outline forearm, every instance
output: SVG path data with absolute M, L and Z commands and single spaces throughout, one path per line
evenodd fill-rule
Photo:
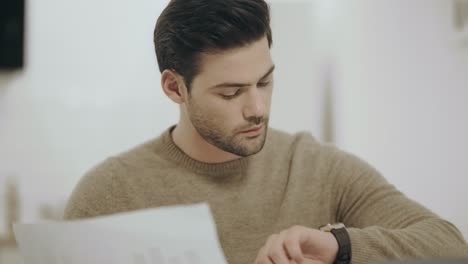
M 343 223 L 347 226 L 350 237 L 352 250 L 352 263 L 367 263 L 381 259 L 421 258 L 441 256 L 459 256 L 468 254 L 468 248 L 461 234 L 454 226 L 420 204 L 408 198 L 385 180 L 376 170 L 364 162 L 353 156 L 347 156 L 336 165 L 332 175 L 336 177 L 333 187 L 336 188 L 335 195 L 336 220 Z
M 362 229 L 356 228 L 348 228 L 352 247 L 352 264 L 367 263 L 381 259 L 421 258 L 447 256 L 451 257 L 468 255 L 468 247 L 459 231 L 453 225 L 448 222 L 438 218 L 430 218 L 401 229 L 392 229 L 375 226 L 367 227 Z

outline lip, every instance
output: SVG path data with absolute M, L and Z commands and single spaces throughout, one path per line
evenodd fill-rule
M 241 131 L 242 134 L 246 134 L 252 136 L 258 135 L 261 130 L 262 130 L 263 126 L 262 124 L 261 126 L 255 127 L 247 130 Z

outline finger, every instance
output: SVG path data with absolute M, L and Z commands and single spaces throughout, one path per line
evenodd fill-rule
M 299 263 L 299 262 L 294 261 L 296 260 L 290 260 L 290 262 L 288 263 L 293 264 L 323 264 L 323 262 L 316 260 L 312 260 L 304 259 L 304 261 Z
M 255 261 L 255 264 L 273 264 L 273 262 L 269 259 L 267 255 L 264 256 L 259 258 Z
M 268 264 L 272 262 L 268 262 L 264 261 L 266 260 L 270 261 L 269 260 L 266 254 L 266 246 L 265 246 L 260 249 L 256 259 L 254 263 L 257 264 Z
M 255 262 L 257 264 L 268 264 L 272 263 L 268 255 L 269 249 L 276 235 L 271 235 L 267 240 L 265 244 L 260 250 L 258 254 L 257 258 Z
M 301 247 L 301 241 L 302 233 L 306 231 L 303 228 L 293 227 L 288 232 L 285 238 L 284 244 L 285 250 L 287 254 L 290 258 L 291 259 L 298 263 L 303 263 L 304 259 L 303 253 Z
M 272 262 L 276 264 L 289 264 L 289 259 L 286 253 L 284 246 L 284 239 L 286 236 L 286 231 L 282 231 L 279 235 L 274 236 L 269 246 L 269 250 L 268 255 Z

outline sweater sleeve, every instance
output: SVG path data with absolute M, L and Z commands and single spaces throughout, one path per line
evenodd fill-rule
M 336 210 L 336 219 L 346 225 L 351 239 L 352 255 L 352 263 L 356 264 L 385 259 L 419 258 L 424 257 L 457 256 L 463 256 L 468 254 L 468 248 L 463 237 L 454 225 L 442 219 L 432 212 L 416 202 L 408 198 L 385 180 L 380 173 L 363 161 L 352 155 L 341 152 L 331 171 L 331 175 L 335 180 L 332 188 L 334 193 Z
M 111 158 L 106 160 L 92 169 L 83 176 L 73 191 L 69 199 L 65 208 L 63 219 L 68 220 L 87 218 L 115 213 L 117 208 L 122 208 L 122 202 L 125 196 L 121 183 L 116 176 L 118 171 L 118 163 L 115 159 Z

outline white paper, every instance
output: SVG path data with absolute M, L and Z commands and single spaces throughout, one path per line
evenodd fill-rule
M 105 263 L 124 264 L 227 264 L 218 239 L 214 222 L 207 204 L 198 204 L 190 206 L 165 207 L 82 220 L 66 222 L 49 222 L 34 224 L 18 224 L 13 227 L 19 248 L 26 264 L 101 264 Z

